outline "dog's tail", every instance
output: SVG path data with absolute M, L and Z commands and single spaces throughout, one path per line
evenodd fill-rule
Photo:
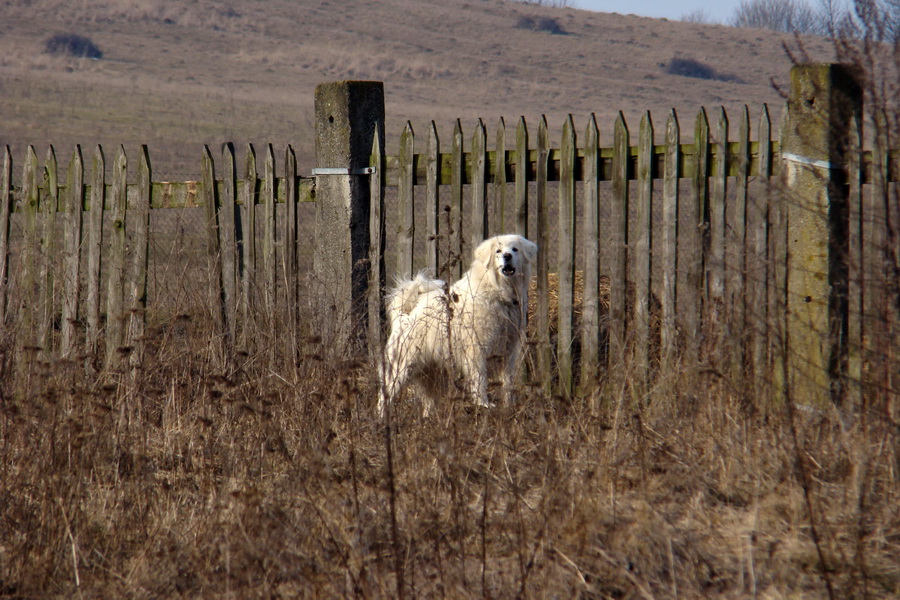
M 393 325 L 401 316 L 410 314 L 415 307 L 421 295 L 444 289 L 446 283 L 442 280 L 427 278 L 424 273 L 420 273 L 410 280 L 398 280 L 396 286 L 387 296 L 385 300 L 386 310 L 389 322 Z

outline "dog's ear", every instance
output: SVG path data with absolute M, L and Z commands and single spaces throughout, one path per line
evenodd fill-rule
M 489 267 L 492 259 L 493 244 L 494 240 L 493 239 L 489 239 L 482 242 L 474 251 L 474 259 L 479 262 L 485 267 Z
M 519 242 L 519 244 L 522 248 L 526 258 L 528 262 L 532 262 L 536 256 L 538 249 L 538 245 L 522 237 Z

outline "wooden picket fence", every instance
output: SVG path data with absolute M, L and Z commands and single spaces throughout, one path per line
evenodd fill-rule
M 13 162 L 8 146 L 5 150 L 0 185 L 0 333 L 17 333 L 17 347 L 38 349 L 46 359 L 103 354 L 104 359 L 91 364 L 109 369 L 121 367 L 126 353 L 134 365 L 141 360 L 147 308 L 151 210 L 203 208 L 201 231 L 205 230 L 205 254 L 193 259 L 205 264 L 206 301 L 218 335 L 220 357 L 226 362 L 240 336 L 257 333 L 244 330 L 257 322 L 251 314 L 296 313 L 300 281 L 297 267 L 297 205 L 313 199 L 312 179 L 298 177 L 294 150 L 286 148 L 283 177 L 276 177 L 273 148 L 267 146 L 262 173 L 258 173 L 255 149 L 248 146 L 243 178 L 237 178 L 233 146 L 223 147 L 221 179 L 215 177 L 213 159 L 208 147 L 204 148 L 200 181 L 152 182 L 148 148 L 140 149 L 135 183 L 128 183 L 128 161 L 123 147 L 118 148 L 111 170 L 112 182 L 106 182 L 107 166 L 102 147 L 96 147 L 88 173 L 80 147 L 74 150 L 64 175 L 59 170 L 54 147 L 49 149 L 42 169 L 31 146 L 23 160 L 21 185 L 13 186 Z M 13 213 L 21 213 L 21 236 L 10 240 Z M 274 357 L 275 319 L 268 320 L 268 350 Z M 289 207 L 276 232 L 276 203 Z
M 715 371 L 745 387 L 748 397 L 756 392 L 781 394 L 787 354 L 804 357 L 804 347 L 787 345 L 788 269 L 788 211 L 805 202 L 779 179 L 784 161 L 767 106 L 763 106 L 754 124 L 746 105 L 734 120 L 721 108 L 710 118 L 703 108 L 692 121 L 692 139 L 684 141 L 676 112 L 669 113 L 659 134 L 649 113 L 642 115 L 635 140 L 621 112 L 612 125 L 613 146 L 601 146 L 597 120 L 592 115 L 579 139 L 572 116 L 565 121 L 557 144 L 552 145 L 546 119 L 539 121 L 534 141 L 523 118 L 510 133 L 502 119 L 490 139 L 481 120 L 475 126 L 466 151 L 461 123 L 455 123 L 448 150 L 442 147 L 434 123 L 421 141 L 407 122 L 397 155 L 381 157 L 375 147 L 372 165 L 383 174 L 382 183 L 397 190 L 396 205 L 386 204 L 373 182 L 373 250 L 383 247 L 387 270 L 405 278 L 423 269 L 446 279 L 458 276 L 468 265 L 473 247 L 485 237 L 516 231 L 539 244 L 533 316 L 532 377 L 563 395 L 588 395 L 604 382 L 621 391 L 626 376 L 639 395 L 650 389 L 657 373 L 679 369 Z M 861 394 L 863 379 L 880 391 L 897 394 L 896 375 L 898 314 L 890 309 L 891 270 L 883 257 L 900 250 L 890 247 L 889 232 L 900 223 L 900 212 L 890 188 L 896 170 L 897 154 L 883 145 L 863 151 L 861 138 L 855 138 L 847 155 L 846 270 L 843 283 L 846 303 L 842 393 Z M 370 285 L 370 323 L 380 323 L 381 287 Z M 830 245 L 826 227 L 812 244 Z M 375 325 L 368 334 L 379 348 L 381 331 Z M 378 271 L 379 258 L 373 251 L 373 268 Z M 829 389 L 818 389 L 818 397 L 828 397 Z
M 532 380 L 565 396 L 590 394 L 602 383 L 644 395 L 659 373 L 709 368 L 749 388 L 778 384 L 790 352 L 805 357 L 803 348 L 786 344 L 791 293 L 789 258 L 805 251 L 788 237 L 787 215 L 802 203 L 779 176 L 789 163 L 765 106 L 753 122 L 746 106 L 734 120 L 721 108 L 711 118 L 702 108 L 692 121 L 690 141 L 683 140 L 678 115 L 670 111 L 660 132 L 645 113 L 634 137 L 621 113 L 612 125 L 612 146 L 601 145 L 600 124 L 592 116 L 580 136 L 570 115 L 554 144 L 546 120 L 538 122 L 536 140 L 523 118 L 510 133 L 501 119 L 491 140 L 479 120 L 465 149 L 462 125 L 456 122 L 448 148 L 443 148 L 433 123 L 420 150 L 410 124 L 401 133 L 398 155 L 384 155 L 382 135 L 376 127 L 368 168 L 353 170 L 322 164 L 319 171 L 343 177 L 366 177 L 368 287 L 362 300 L 368 345 L 374 358 L 384 339 L 383 297 L 390 275 L 408 276 L 421 268 L 451 279 L 467 268 L 475 244 L 493 234 L 518 232 L 539 244 L 529 352 Z M 42 169 L 32 148 L 23 161 L 21 183 L 14 186 L 12 155 L 5 150 L 0 186 L 0 335 L 14 335 L 17 350 L 32 348 L 47 358 L 99 355 L 94 367 L 112 369 L 141 363 L 147 314 L 167 307 L 147 293 L 152 215 L 171 208 L 203 210 L 203 247 L 194 270 L 205 287 L 203 305 L 217 333 L 217 352 L 224 365 L 238 348 L 275 362 L 287 341 L 289 361 L 298 358 L 296 331 L 301 324 L 301 297 L 305 283 L 298 256 L 311 240 L 300 238 L 298 208 L 305 202 L 332 202 L 342 210 L 355 200 L 329 194 L 315 177 L 300 177 L 294 151 L 286 148 L 283 175 L 276 178 L 274 150 L 268 145 L 261 173 L 252 146 L 247 149 L 243 175 L 238 177 L 233 146 L 224 146 L 218 179 L 209 148 L 204 148 L 200 179 L 183 182 L 152 181 L 148 149 L 140 150 L 135 183 L 128 183 L 128 162 L 122 147 L 108 170 L 101 148 L 95 150 L 90 171 L 76 148 L 63 176 L 51 147 Z M 896 394 L 898 316 L 890 303 L 899 216 L 892 190 L 897 156 L 878 135 L 874 149 L 862 151 L 862 139 L 854 139 L 841 172 L 846 172 L 846 269 L 838 286 L 844 295 L 841 377 Z M 17 213 L 22 233 L 12 240 L 10 222 Z M 335 245 L 339 268 L 347 264 L 345 251 Z M 360 185 L 336 186 L 332 189 L 360 193 Z M 812 244 L 831 244 L 827 232 Z
M 711 307 L 729 295 L 729 317 L 747 321 L 753 371 L 765 372 L 770 361 L 767 311 L 745 311 L 745 306 L 765 306 L 776 301 L 774 275 L 767 257 L 779 226 L 777 208 L 769 204 L 769 181 L 778 174 L 778 141 L 773 139 L 768 107 L 761 109 L 752 141 L 749 110 L 745 107 L 734 130 L 724 109 L 717 111 L 712 128 L 705 110 L 700 110 L 693 122 L 693 141 L 683 142 L 676 112 L 667 115 L 663 143 L 658 145 L 650 113 L 641 119 L 635 144 L 622 113 L 613 123 L 613 147 L 600 147 L 598 122 L 591 116 L 579 145 L 572 116 L 565 121 L 557 147 L 552 147 L 546 119 L 538 122 L 536 143 L 530 137 L 526 121 L 521 118 L 510 136 L 502 119 L 497 126 L 494 149 L 489 151 L 487 131 L 481 120 L 475 126 L 469 150 L 465 152 L 462 125 L 456 122 L 448 151 L 442 151 L 434 123 L 427 133 L 424 152 L 416 153 L 416 138 L 409 122 L 400 136 L 400 154 L 372 163 L 397 190 L 396 214 L 382 217 L 392 228 L 386 253 L 396 261 L 391 271 L 406 278 L 422 268 L 443 276 L 456 276 L 468 266 L 473 246 L 491 235 L 515 231 L 538 243 L 536 318 L 536 379 L 559 379 L 562 394 L 570 395 L 576 382 L 593 382 L 628 356 L 635 369 L 650 373 L 665 359 L 674 360 L 676 348 L 697 357 L 705 319 L 712 319 Z M 577 307 L 575 279 L 584 280 Z M 558 322 L 549 323 L 552 295 Z M 550 290 L 549 273 L 556 273 L 558 285 Z M 460 257 L 448 273 L 448 258 Z M 551 247 L 551 233 L 556 232 L 556 247 Z M 425 213 L 424 232 L 418 214 Z M 577 360 L 581 375 L 572 372 Z

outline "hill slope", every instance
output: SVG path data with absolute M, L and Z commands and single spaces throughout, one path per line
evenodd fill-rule
M 609 135 L 615 114 L 622 109 L 635 129 L 640 112 L 651 109 L 660 125 L 670 107 L 691 121 L 699 106 L 736 108 L 749 103 L 754 116 L 763 102 L 782 102 L 770 81 L 786 84 L 790 62 L 782 47 L 783 36 L 769 32 L 535 6 L 499 0 L 335 0 L 163 1 L 109 0 L 82 4 L 57 0 L 12 0 L 0 3 L 0 115 L 0 143 L 12 145 L 17 156 L 29 142 L 41 152 L 52 142 L 63 155 L 75 145 L 122 144 L 129 150 L 148 143 L 157 178 L 196 177 L 202 143 L 275 143 L 276 155 L 290 142 L 304 159 L 312 153 L 313 89 L 318 82 L 340 79 L 375 79 L 385 81 L 389 145 L 408 118 L 420 132 L 433 119 L 444 137 L 457 117 L 468 127 L 481 116 L 492 129 L 501 115 L 513 124 L 520 114 L 533 121 L 545 113 L 555 134 L 565 114 L 574 113 L 579 130 L 590 113 L 597 113 L 603 135 Z M 89 37 L 105 54 L 98 60 L 50 56 L 44 52 L 45 41 L 54 33 L 75 33 Z M 712 68 L 722 81 L 668 74 L 665 68 L 673 58 L 693 59 Z M 809 39 L 805 49 L 814 59 L 827 60 L 832 54 L 826 41 Z M 566 34 L 548 33 L 545 17 Z

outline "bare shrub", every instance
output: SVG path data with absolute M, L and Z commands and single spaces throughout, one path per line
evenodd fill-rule
M 766 29 L 778 32 L 820 34 L 825 32 L 825 28 L 822 14 L 804 0 L 742 0 L 731 20 L 731 25 L 738 27 Z
M 61 33 L 48 38 L 45 42 L 45 52 L 50 54 L 63 55 L 79 58 L 87 58 L 98 59 L 102 58 L 103 53 L 94 43 L 90 38 L 82 35 L 71 33 Z
M 577 7 L 577 2 L 570 0 L 514 0 L 522 3 L 555 8 L 566 8 L 568 7 L 573 8 Z
M 682 15 L 679 20 L 683 22 L 699 24 L 715 24 L 717 21 L 712 17 L 708 11 L 702 8 L 699 8 Z
M 517 21 L 515 28 L 544 32 L 559 35 L 566 35 L 568 34 L 559 23 L 557 19 L 548 17 L 541 17 L 535 18 L 527 16 L 520 16 Z
M 664 72 L 668 74 L 700 79 L 733 82 L 741 82 L 736 76 L 718 73 L 715 69 L 708 65 L 694 59 L 674 57 L 663 66 Z

